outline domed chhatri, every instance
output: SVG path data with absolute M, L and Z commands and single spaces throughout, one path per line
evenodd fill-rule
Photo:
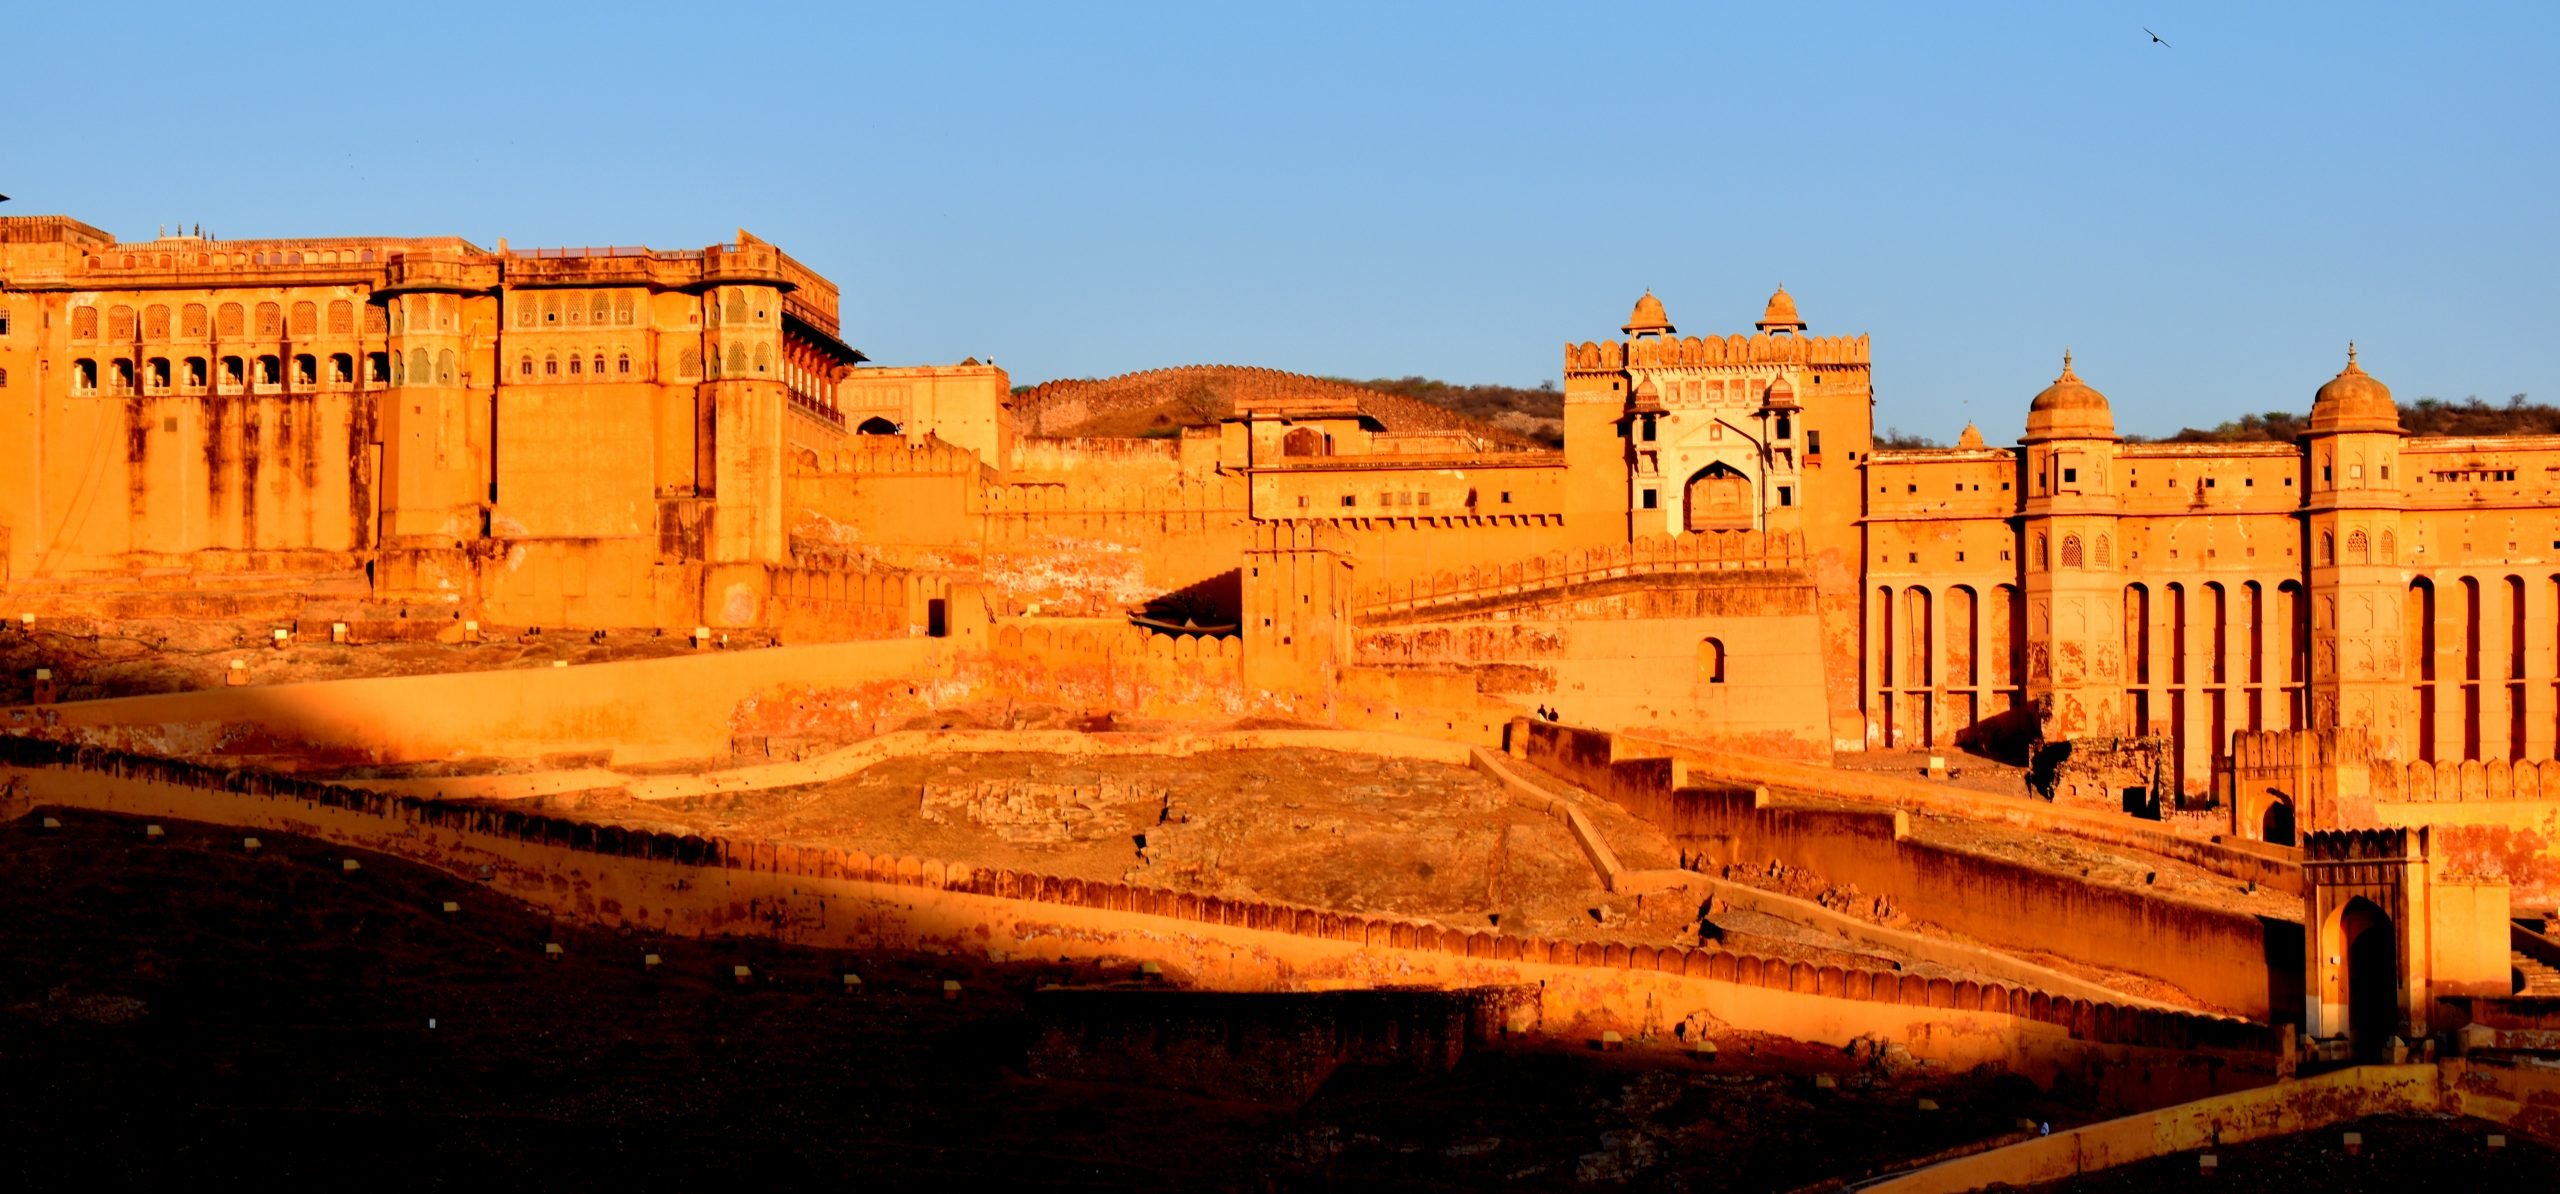
M 2355 346 L 2350 342 L 2347 363 L 2342 371 L 2317 391 L 2309 422 L 2312 431 L 2379 431 L 2396 433 L 2400 431 L 2399 411 L 2388 387 L 2364 371 L 2357 362 Z
M 2028 438 L 2091 437 L 2113 438 L 2114 433 L 2110 403 L 2102 394 L 2082 381 L 2073 370 L 2071 353 L 2066 349 L 2062 371 L 2055 381 L 2035 397 L 2031 405 L 2026 428 Z
M 1960 433 L 1956 445 L 1960 449 L 1980 449 L 1986 447 L 1986 442 L 1977 425 L 1969 420 Z
M 1803 332 L 1808 326 L 1799 314 L 1794 300 L 1782 283 L 1768 301 L 1761 317 L 1755 326 L 1764 331 Z
M 1627 323 L 1621 330 L 1631 336 L 1651 334 L 1669 334 L 1675 331 L 1660 300 L 1648 289 L 1636 303 Z

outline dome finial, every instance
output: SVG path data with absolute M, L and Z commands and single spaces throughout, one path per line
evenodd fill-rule
M 2357 361 L 2357 350 L 2355 342 L 2351 339 L 2349 342 L 2347 355 L 2349 365 L 2354 366 Z
M 2067 378 L 2073 377 L 2073 351 L 2067 346 L 2063 354 L 2063 362 L 2062 377 Z

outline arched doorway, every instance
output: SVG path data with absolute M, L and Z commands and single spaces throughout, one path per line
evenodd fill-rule
M 2288 846 L 2297 845 L 2293 806 L 2288 799 L 2274 798 L 2269 801 L 2263 815 L 2261 840 L 2270 844 Z
M 2372 902 L 2360 897 L 2351 900 L 2340 914 L 2338 940 L 2343 960 L 2348 1033 L 2355 1054 L 2365 1061 L 2382 1056 L 2399 1026 L 2399 982 L 2396 932 L 2390 917 Z
M 864 420 L 855 429 L 857 434 L 891 436 L 901 434 L 897 425 L 882 417 L 875 416 Z
M 1686 529 L 1692 532 L 1749 529 L 1753 526 L 1755 510 L 1748 477 L 1730 465 L 1718 461 L 1693 475 L 1687 482 L 1684 501 Z
M 1301 427 L 1287 432 L 1282 439 L 1282 453 L 1288 457 L 1313 457 L 1327 455 L 1325 437 L 1315 428 Z

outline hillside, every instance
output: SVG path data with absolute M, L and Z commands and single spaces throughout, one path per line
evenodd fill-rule
M 1194 365 L 1145 371 L 1101 379 L 1060 379 L 1016 392 L 1012 401 L 1018 426 L 1031 436 L 1168 437 L 1183 428 L 1212 425 L 1230 415 L 1239 403 L 1285 400 L 1337 402 L 1375 418 L 1388 433 L 1449 431 L 1474 435 L 1490 449 L 1529 449 L 1554 446 L 1560 439 L 1542 440 L 1499 420 L 1481 419 L 1462 406 L 1372 385 L 1246 366 Z
M 2401 429 L 2410 435 L 2471 437 L 2519 435 L 2560 435 L 2560 407 L 2529 402 L 2524 394 L 2513 395 L 2504 406 L 2493 406 L 2475 396 L 2453 404 L 2429 396 L 2399 407 Z M 2270 411 L 2224 422 L 2211 429 L 2186 428 L 2159 441 L 2177 443 L 2290 442 L 2308 429 L 2308 416 L 2286 411 Z

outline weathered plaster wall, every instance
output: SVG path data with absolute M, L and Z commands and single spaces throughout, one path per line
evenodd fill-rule
M 1728 785 L 1692 786 L 1685 766 L 1670 758 L 1615 760 L 1609 735 L 1544 723 L 1528 723 L 1524 745 L 1529 761 L 1640 816 L 1717 864 L 1762 868 L 1772 859 L 1891 898 L 1914 917 L 1998 948 L 2055 955 L 2169 982 L 2208 1004 L 2260 1020 L 2289 1013 L 2299 996 L 2300 936 L 2296 926 L 2087 883 L 2083 878 L 1909 838 L 1900 812 L 1785 805 L 1760 792 Z

